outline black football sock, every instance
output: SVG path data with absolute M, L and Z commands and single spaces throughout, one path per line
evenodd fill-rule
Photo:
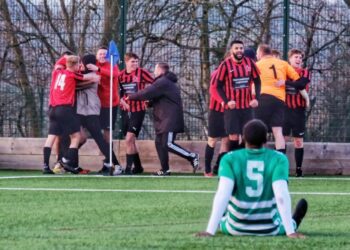
M 220 162 L 222 158 L 227 152 L 223 152 L 219 154 L 215 165 L 213 169 L 213 173 L 217 175 L 218 173 L 219 168 L 220 164 Z
M 302 168 L 303 158 L 304 152 L 304 148 L 295 148 L 295 157 L 296 167 L 301 169 Z
M 228 151 L 231 151 L 239 149 L 239 141 L 237 140 L 230 140 L 229 143 L 229 148 L 230 150 Z
M 223 152 L 219 154 L 217 159 L 216 164 L 218 167 L 220 164 L 220 162 L 222 158 L 227 152 Z
M 205 153 L 205 173 L 210 173 L 211 171 L 211 164 L 213 157 L 214 153 L 214 149 L 215 148 L 211 147 L 207 144 L 206 146 Z
M 45 166 L 49 166 L 49 162 L 51 153 L 51 148 L 49 147 L 44 147 L 43 150 L 44 160 L 44 164 Z
M 277 151 L 282 152 L 280 153 L 286 154 L 286 149 L 278 149 Z
M 134 154 L 126 154 L 126 168 L 131 169 L 132 166 L 134 161 Z
M 67 159 L 69 160 L 68 164 L 69 166 L 74 168 L 78 167 L 79 162 L 78 157 L 78 149 L 76 148 L 69 148 L 67 154 Z
M 141 162 L 140 158 L 138 153 L 137 153 L 135 154 L 134 155 L 134 164 L 136 169 L 141 169 L 143 168 Z

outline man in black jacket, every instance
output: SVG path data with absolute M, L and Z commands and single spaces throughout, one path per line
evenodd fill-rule
M 133 100 L 151 100 L 153 107 L 154 125 L 156 133 L 155 145 L 161 165 L 162 169 L 154 174 L 160 176 L 170 175 L 168 151 L 188 160 L 191 164 L 195 173 L 199 165 L 199 155 L 196 153 L 191 153 L 174 142 L 177 133 L 181 133 L 184 132 L 184 123 L 182 103 L 180 92 L 180 90 L 176 84 L 177 78 L 175 74 L 169 71 L 169 65 L 165 63 L 157 63 L 154 73 L 156 78 L 153 84 L 142 90 L 134 94 L 129 95 L 128 99 Z

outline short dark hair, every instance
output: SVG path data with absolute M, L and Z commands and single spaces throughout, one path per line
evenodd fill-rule
M 97 51 L 101 49 L 106 50 L 108 50 L 108 47 L 103 45 L 99 47 L 98 47 Z
M 92 54 L 86 54 L 88 55 L 84 55 L 82 58 L 82 62 L 85 68 L 85 71 L 83 72 L 84 74 L 92 72 L 92 71 L 87 69 L 86 65 L 89 64 L 96 64 L 96 56 Z
M 302 56 L 302 58 L 304 58 L 304 54 L 301 50 L 293 48 L 294 49 L 289 50 L 288 54 L 288 58 L 291 58 L 294 54 L 298 54 Z
M 231 40 L 230 47 L 234 46 L 232 45 L 234 44 L 242 44 L 243 45 L 244 44 L 241 40 L 235 39 L 232 41 Z
M 271 54 L 277 57 L 280 57 L 281 55 L 281 53 L 276 49 L 272 49 L 271 52 Z
M 63 51 L 61 55 L 61 56 L 68 55 L 74 55 L 74 53 L 72 51 L 68 50 L 64 51 Z
M 253 119 L 246 124 L 243 129 L 243 135 L 244 141 L 248 143 L 250 145 L 257 148 L 262 148 L 263 144 L 267 142 L 267 127 L 261 120 L 257 119 Z
M 160 67 L 165 73 L 168 72 L 169 72 L 169 65 L 168 64 L 164 62 L 159 62 L 161 63 L 157 63 L 158 67 Z
M 246 48 L 244 51 L 244 56 L 249 58 L 255 61 L 256 61 L 257 57 L 256 59 L 256 54 L 255 50 L 254 50 L 251 48 Z

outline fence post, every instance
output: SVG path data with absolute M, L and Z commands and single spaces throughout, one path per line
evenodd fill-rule
M 119 35 L 119 41 L 118 46 L 119 44 L 120 59 L 119 66 L 120 70 L 125 68 L 124 56 L 126 52 L 126 39 L 127 19 L 127 0 L 119 0 L 120 9 L 119 30 L 120 34 Z M 118 130 L 117 139 L 121 139 L 123 138 L 122 129 L 122 121 L 121 112 L 118 112 L 117 120 L 118 122 Z
M 283 20 L 283 59 L 286 60 L 288 59 L 289 41 L 289 26 L 290 8 L 290 1 L 288 0 L 284 0 L 283 3 L 283 9 L 284 13 Z

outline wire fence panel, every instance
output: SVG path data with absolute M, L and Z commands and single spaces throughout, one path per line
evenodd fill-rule
M 0 136 L 42 137 L 47 135 L 47 126 L 48 92 L 53 65 L 63 51 L 69 50 L 80 55 L 93 52 L 109 38 L 114 37 L 123 50 L 136 52 L 140 57 L 141 66 L 152 72 L 157 62 L 168 62 L 179 79 L 179 85 L 182 91 L 186 131 L 179 138 L 186 140 L 207 140 L 208 93 L 210 74 L 221 62 L 232 39 L 239 38 L 248 46 L 255 48 L 261 43 L 267 43 L 282 53 L 285 44 L 289 39 L 288 48 L 300 48 L 305 54 L 305 66 L 309 68 L 312 74 L 312 80 L 310 94 L 314 101 L 312 107 L 308 112 L 306 141 L 350 142 L 350 134 L 350 88 L 349 63 L 350 55 L 350 10 L 345 1 L 290 0 L 289 33 L 284 33 L 283 26 L 286 0 L 268 0 L 212 1 L 206 0 L 188 1 L 162 0 L 158 1 L 142 0 L 127 1 L 127 18 L 122 19 L 120 6 L 112 10 L 112 6 L 118 2 L 110 0 L 100 1 L 81 0 L 60 2 L 48 0 L 38 1 L 17 0 L 13 1 L 2 0 L 0 10 Z M 151 110 L 148 110 L 140 137 L 144 139 L 154 138 L 154 133 Z M 124 47 L 114 21 L 118 20 L 119 26 L 126 25 L 126 42 Z

